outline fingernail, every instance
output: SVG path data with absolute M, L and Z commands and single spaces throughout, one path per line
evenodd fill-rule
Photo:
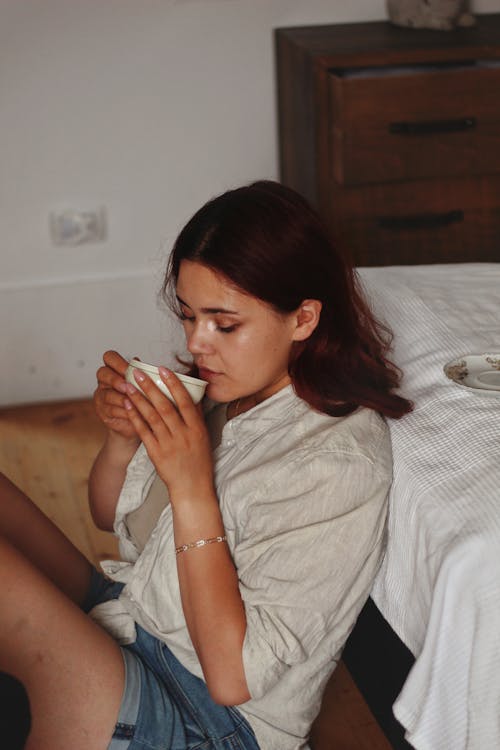
M 171 373 L 171 371 L 163 366 L 160 366 L 159 369 L 159 373 L 164 377 L 162 378 L 167 379 L 170 377 Z
M 127 399 L 125 399 L 124 402 L 125 409 L 130 410 L 133 408 L 133 404 Z
M 140 382 L 144 382 L 145 380 L 145 376 L 140 370 L 134 369 L 134 376 L 136 380 Z
M 137 391 L 137 390 L 133 384 L 127 382 L 125 386 L 126 390 L 126 392 L 132 395 L 138 392 Z

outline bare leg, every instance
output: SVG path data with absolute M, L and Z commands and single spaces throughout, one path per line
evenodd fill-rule
M 21 490 L 0 473 L 0 536 L 7 540 L 62 591 L 78 604 L 82 603 L 87 592 L 90 581 L 91 564 L 87 559 Z
M 18 678 L 25 686 L 29 697 L 32 719 L 32 728 L 25 750 L 105 750 L 108 746 L 118 714 L 124 685 L 124 667 L 120 649 L 110 636 L 89 618 L 42 573 L 7 541 L 0 541 L 0 668 Z

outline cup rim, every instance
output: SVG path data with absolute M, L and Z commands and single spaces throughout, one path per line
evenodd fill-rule
M 158 366 L 143 362 L 140 360 L 133 359 L 128 361 L 130 367 L 144 370 L 144 371 L 158 374 L 160 370 Z M 208 381 L 185 374 L 174 371 L 174 373 L 182 382 L 186 382 L 195 385 L 200 386 L 207 385 Z

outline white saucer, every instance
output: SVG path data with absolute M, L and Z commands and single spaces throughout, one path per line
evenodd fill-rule
M 500 396 L 500 353 L 484 353 L 478 354 L 465 355 L 449 362 L 444 367 L 444 371 L 446 376 L 458 384 L 485 394 Z

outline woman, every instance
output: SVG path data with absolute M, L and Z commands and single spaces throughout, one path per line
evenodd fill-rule
M 106 352 L 95 395 L 96 412 L 107 427 L 107 438 L 93 466 L 89 484 L 90 506 L 97 526 L 118 533 L 123 561 L 106 563 L 103 577 L 8 480 L 4 480 L 3 542 L 0 548 L 4 595 L 0 624 L 0 668 L 20 678 L 28 692 L 33 717 L 28 749 L 244 748 L 251 750 L 294 750 L 304 747 L 324 686 L 369 591 L 382 555 L 387 495 L 391 480 L 391 450 L 384 416 L 401 417 L 412 406 L 395 392 L 399 374 L 386 358 L 388 344 L 357 288 L 355 275 L 333 246 L 319 217 L 299 195 L 275 182 L 260 182 L 220 195 L 200 209 L 181 232 L 172 252 L 163 290 L 183 325 L 193 373 L 208 381 L 205 413 L 193 403 L 175 374 L 163 367 L 160 371 L 176 402 L 176 407 L 137 369 L 134 377 L 146 395 L 123 379 L 127 363 L 117 352 Z

